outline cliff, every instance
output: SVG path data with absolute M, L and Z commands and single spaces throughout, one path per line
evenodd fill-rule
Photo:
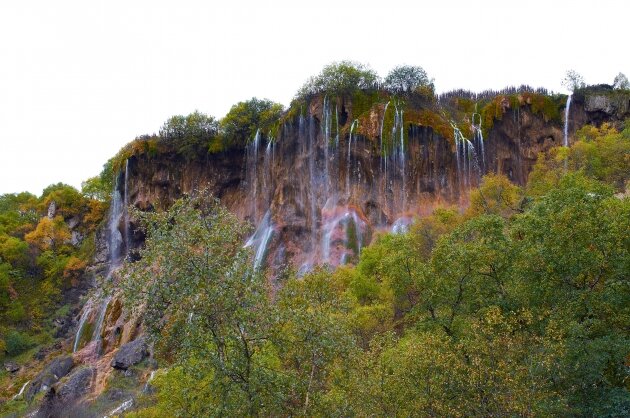
M 146 153 L 133 156 L 128 160 L 128 194 L 131 203 L 143 211 L 166 206 L 183 194 L 207 188 L 239 217 L 252 223 L 257 229 L 250 240 L 259 263 L 265 261 L 274 268 L 287 264 L 304 270 L 316 263 L 340 264 L 353 259 L 376 231 L 404 229 L 414 217 L 430 213 L 437 205 L 466 205 L 468 192 L 487 173 L 502 173 L 517 184 L 524 185 L 539 153 L 564 143 L 564 118 L 552 120 L 528 104 L 529 97 L 500 101 L 501 111 L 488 129 L 472 114 L 460 113 L 464 122 L 456 123 L 433 105 L 425 105 L 380 98 L 359 115 L 351 97 L 330 98 L 318 96 L 310 99 L 300 112 L 290 110 L 274 138 L 259 132 L 246 148 L 205 155 L 189 160 L 173 152 L 150 156 Z M 568 140 L 573 141 L 574 132 L 584 124 L 623 120 L 628 114 L 628 98 L 612 100 L 604 94 L 582 94 L 575 97 L 569 113 Z M 136 232 L 130 242 L 140 243 L 143 237 Z M 559 108 L 556 113 L 564 115 L 564 108 Z

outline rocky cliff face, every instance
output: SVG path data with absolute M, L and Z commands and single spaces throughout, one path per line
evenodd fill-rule
M 506 108 L 501 120 L 496 120 L 490 129 L 473 129 L 472 137 L 467 139 L 455 132 L 452 138 L 442 135 L 433 127 L 406 120 L 404 108 L 383 103 L 372 108 L 368 117 L 352 120 L 352 102 L 342 101 L 333 108 L 327 98 L 319 97 L 311 101 L 303 113 L 287 120 L 273 140 L 261 134 L 244 150 L 204 156 L 188 162 L 176 154 L 163 154 L 156 157 L 134 156 L 128 162 L 128 193 L 130 203 L 143 210 L 166 206 L 183 194 L 204 188 L 209 190 L 239 217 L 252 223 L 257 229 L 249 241 L 259 263 L 265 262 L 274 267 L 289 263 L 298 268 L 306 269 L 317 263 L 342 264 L 357 256 L 361 247 L 367 245 L 375 232 L 382 230 L 403 230 L 415 216 L 429 214 L 437 205 L 466 205 L 469 189 L 478 185 L 483 174 L 492 172 L 504 174 L 517 184 L 524 185 L 538 154 L 563 143 L 563 125 L 561 121 L 549 122 L 526 107 Z M 582 97 L 575 100 L 569 115 L 569 137 L 585 123 L 622 118 L 629 109 L 604 103 L 603 99 Z M 131 242 L 141 242 L 143 237 L 132 232 Z
M 517 184 L 524 185 L 539 153 L 563 143 L 564 121 L 547 121 L 544 116 L 532 112 L 529 106 L 513 107 L 506 101 L 503 115 L 489 129 L 473 124 L 475 116 L 471 115 L 472 134 L 466 139 L 457 129 L 451 137 L 430 124 L 418 123 L 418 118 L 406 118 L 407 108 L 389 102 L 378 103 L 359 119 L 354 119 L 352 100 L 345 98 L 336 101 L 334 107 L 327 97 L 317 97 L 310 101 L 302 113 L 286 120 L 273 140 L 260 133 L 245 150 L 208 155 L 189 161 L 175 154 L 165 154 L 154 157 L 143 155 L 132 157 L 128 163 L 128 194 L 131 203 L 143 210 L 166 206 L 183 194 L 204 188 L 209 190 L 237 215 L 257 227 L 248 244 L 253 246 L 258 265 L 265 262 L 274 268 L 287 263 L 304 270 L 317 263 L 342 264 L 357 256 L 377 230 L 403 230 L 415 216 L 429 214 L 436 205 L 466 205 L 469 189 L 478 185 L 484 173 L 502 173 Z M 570 143 L 576 130 L 584 124 L 621 121 L 630 114 L 630 98 L 605 90 L 576 96 L 569 113 L 568 130 Z M 135 234 L 131 242 L 142 242 L 142 236 Z

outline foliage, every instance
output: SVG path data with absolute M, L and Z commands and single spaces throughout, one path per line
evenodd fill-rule
M 484 214 L 501 216 L 507 218 L 511 216 L 519 211 L 519 204 L 522 198 L 522 195 L 519 187 L 510 182 L 505 176 L 501 175 L 489 174 L 484 177 L 480 187 L 470 192 L 470 205 L 467 211 L 467 215 L 472 217 Z
M 47 187 L 39 198 L 28 193 L 0 195 L 0 338 L 1 356 L 21 356 L 33 346 L 53 340 L 51 320 L 65 314 L 57 309 L 62 289 L 78 286 L 83 276 L 88 260 L 92 260 L 93 250 L 83 244 L 89 240 L 71 242 L 72 232 L 77 232 L 77 236 L 93 236 L 95 229 L 102 219 L 105 203 L 85 196 L 70 186 L 59 183 Z M 49 218 L 48 209 L 54 201 L 55 217 Z
M 620 132 L 608 124 L 604 124 L 599 128 L 587 124 L 576 133 L 577 140 L 570 149 L 553 148 L 548 155 L 541 154 L 531 174 L 528 187 L 531 195 L 541 195 L 546 193 L 556 186 L 568 168 L 574 171 L 580 171 L 590 178 L 602 181 L 613 186 L 619 191 L 623 191 L 630 178 L 630 174 L 627 168 L 630 163 L 630 129 L 626 129 Z
M 180 154 L 189 160 L 199 155 L 204 155 L 207 151 L 212 141 L 218 134 L 218 122 L 212 117 L 198 111 L 196 111 L 186 116 L 176 115 L 168 119 L 160 129 L 160 141 L 165 143 L 172 147 Z
M 5 350 L 9 356 L 14 356 L 19 354 L 25 351 L 33 346 L 34 344 L 31 337 L 24 333 L 14 330 L 8 332 L 4 339 L 6 346 Z
M 242 147 L 252 141 L 258 130 L 270 140 L 277 134 L 274 130 L 283 112 L 283 106 L 266 99 L 261 99 L 253 98 L 247 101 L 240 102 L 233 106 L 225 117 L 220 122 L 222 137 L 222 144 L 220 149 L 236 146 Z M 216 147 L 212 149 L 216 151 Z
M 615 78 L 613 82 L 613 88 L 620 90 L 629 90 L 630 88 L 630 82 L 625 74 L 624 74 L 620 72 Z
M 103 166 L 101 173 L 97 176 L 92 177 L 83 182 L 82 183 L 81 192 L 85 197 L 103 202 L 108 201 L 114 186 L 113 182 L 114 176 L 113 168 L 114 160 L 110 158 Z
M 379 78 L 376 72 L 371 69 L 367 66 L 356 62 L 348 61 L 341 61 L 326 65 L 318 75 L 310 78 L 297 92 L 297 97 L 309 97 L 317 94 L 324 93 L 335 96 L 352 94 L 355 90 L 365 90 L 378 88 L 379 82 Z
M 167 212 L 142 215 L 149 234 L 143 259 L 128 267 L 130 299 L 144 305 L 148 326 L 170 371 L 157 379 L 157 405 L 139 412 L 139 416 L 195 415 L 386 416 L 623 416 L 630 406 L 627 361 L 630 344 L 630 284 L 626 275 L 630 265 L 630 201 L 614 197 L 610 187 L 596 180 L 585 170 L 564 169 L 563 158 L 551 155 L 553 174 L 543 172 L 541 159 L 526 193 L 500 176 L 488 176 L 472 194 L 470 209 L 462 216 L 457 210 L 442 208 L 415 223 L 407 234 L 378 236 L 369 247 L 364 248 L 357 265 L 330 270 L 319 268 L 301 278 L 287 272 L 271 301 L 263 275 L 252 269 L 250 255 L 242 247 L 243 227 L 212 199 L 186 198 Z M 617 134 L 606 129 L 580 133 L 592 139 Z M 553 178 L 553 186 L 540 186 Z
M 562 81 L 562 85 L 572 92 L 574 92 L 579 89 L 586 87 L 583 76 L 573 70 L 568 70 L 565 75 Z
M 384 80 L 384 87 L 388 90 L 395 93 L 403 93 L 415 91 L 423 87 L 427 87 L 431 90 L 433 90 L 433 83 L 423 68 L 418 66 L 400 65 L 390 71 Z

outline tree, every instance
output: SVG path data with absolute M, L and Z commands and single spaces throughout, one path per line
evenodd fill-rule
M 144 306 L 144 323 L 149 334 L 156 342 L 160 358 L 175 367 L 172 371 L 183 370 L 184 381 L 178 381 L 182 398 L 166 400 L 166 407 L 175 415 L 219 416 L 234 416 L 275 415 L 279 411 L 273 409 L 277 404 L 279 378 L 275 371 L 277 360 L 270 342 L 270 321 L 275 317 L 270 311 L 265 279 L 262 273 L 253 267 L 250 251 L 242 246 L 246 228 L 215 199 L 203 193 L 178 200 L 168 211 L 152 213 L 135 213 L 147 233 L 146 246 L 140 252 L 142 258 L 137 262 L 127 266 L 125 274 L 128 278 L 123 285 L 127 299 L 132 307 Z M 198 382 L 203 382 L 203 390 L 198 390 Z
M 626 75 L 620 72 L 615 78 L 613 84 L 614 89 L 626 90 L 630 89 L 630 82 L 626 76 Z
M 114 173 L 113 172 L 113 159 L 110 159 L 105 163 L 101 172 L 98 176 L 94 176 L 81 183 L 81 193 L 88 198 L 98 200 L 103 202 L 108 201 L 111 196 L 113 188 Z
M 470 194 L 470 205 L 467 211 L 467 216 L 475 216 L 481 214 L 493 214 L 507 218 L 518 212 L 518 206 L 522 198 L 522 194 L 520 188 L 509 181 L 509 179 L 503 175 L 489 174 L 483 177 L 481 185 L 476 189 L 472 190 Z
M 63 245 L 67 243 L 71 237 L 70 231 L 61 216 L 57 216 L 52 219 L 44 216 L 33 231 L 25 235 L 25 240 L 30 244 L 35 246 L 41 251 L 46 251 L 51 250 L 55 252 L 59 251 Z
M 391 70 L 384 81 L 385 88 L 392 92 L 398 93 L 403 92 L 411 92 L 421 87 L 429 87 L 432 91 L 433 87 L 433 82 L 427 75 L 426 71 L 421 66 L 400 65 Z
M 562 81 L 562 85 L 572 92 L 574 92 L 579 89 L 583 88 L 586 86 L 583 78 L 580 74 L 573 70 L 568 70 L 565 75 Z
M 268 140 L 274 135 L 273 130 L 283 112 L 283 107 L 280 103 L 275 103 L 267 99 L 259 99 L 254 97 L 248 101 L 240 102 L 233 106 L 220 123 L 223 145 L 224 148 L 232 146 L 244 146 L 253 140 L 258 129 L 262 135 L 266 135 Z
M 212 117 L 198 111 L 196 111 L 186 116 L 176 115 L 168 119 L 161 128 L 159 133 L 161 141 L 165 142 L 174 147 L 174 149 L 188 159 L 192 159 L 200 155 L 205 155 L 211 142 L 218 134 L 218 122 Z
M 319 75 L 310 78 L 300 89 L 297 94 L 298 97 L 306 97 L 322 93 L 337 95 L 349 94 L 356 90 L 372 89 L 378 86 L 379 80 L 377 73 L 367 66 L 362 64 L 351 61 L 342 61 L 338 62 L 334 62 L 324 67 Z

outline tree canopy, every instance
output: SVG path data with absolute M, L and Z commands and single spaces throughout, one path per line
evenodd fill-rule
M 306 83 L 300 88 L 297 94 L 298 97 L 306 97 L 321 93 L 325 93 L 337 95 L 348 94 L 356 90 L 371 89 L 377 88 L 380 84 L 380 80 L 378 74 L 366 65 L 351 61 L 339 61 L 325 66 L 319 74 L 308 79 Z
M 419 66 L 403 65 L 399 65 L 390 71 L 384 80 L 384 87 L 388 90 L 397 93 L 412 92 L 422 87 L 427 87 L 433 90 L 433 83 L 423 68 Z

